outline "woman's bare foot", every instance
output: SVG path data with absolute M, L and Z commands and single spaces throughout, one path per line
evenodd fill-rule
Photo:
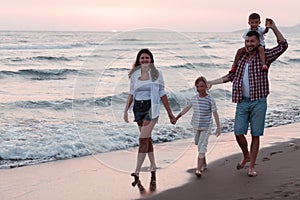
M 131 173 L 131 177 L 132 175 L 134 177 L 134 181 L 132 182 L 132 186 L 135 187 L 139 182 L 139 174 L 134 172 L 135 173 Z
M 156 171 L 151 171 L 151 177 L 149 189 L 151 193 L 152 192 L 156 191 Z

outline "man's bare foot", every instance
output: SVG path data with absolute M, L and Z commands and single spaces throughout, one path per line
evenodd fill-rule
M 257 172 L 253 169 L 255 168 L 249 168 L 248 173 L 248 177 L 253 177 L 257 176 Z
M 250 158 L 244 158 L 241 162 L 237 164 L 236 169 L 239 170 L 244 168 L 247 162 L 250 162 Z

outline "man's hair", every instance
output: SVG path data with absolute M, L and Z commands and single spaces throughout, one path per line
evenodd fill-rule
M 260 20 L 260 15 L 257 13 L 251 13 L 249 16 L 249 20 L 253 20 L 258 19 Z
M 245 35 L 249 37 L 256 36 L 257 39 L 260 40 L 260 37 L 258 32 L 256 31 L 250 30 L 252 31 L 250 31 Z

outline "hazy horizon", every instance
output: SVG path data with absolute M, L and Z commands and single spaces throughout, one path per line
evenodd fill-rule
M 0 13 L 0 30 L 15 31 L 97 31 L 128 31 L 138 29 L 148 28 L 167 29 L 182 32 L 231 32 L 247 28 L 248 15 L 253 12 L 260 13 L 262 24 L 263 27 L 265 18 L 272 18 L 279 27 L 291 27 L 299 24 L 300 15 L 298 10 L 300 3 L 298 0 L 290 0 L 279 6 L 275 6 L 268 1 L 253 0 L 248 2 L 229 0 L 224 2 L 216 0 L 207 1 L 199 0 L 176 1 L 172 0 L 166 0 L 162 2 L 158 0 L 143 2 L 132 0 L 125 1 L 117 0 L 45 0 L 41 1 L 35 0 L 9 0 L 11 1 L 1 2 Z

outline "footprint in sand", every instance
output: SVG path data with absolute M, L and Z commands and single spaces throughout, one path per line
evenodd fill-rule
M 271 152 L 270 155 L 271 156 L 279 153 L 283 153 L 283 151 L 277 151 L 275 152 Z
M 264 162 L 265 161 L 269 161 L 271 159 L 267 157 L 265 157 L 261 160 Z

